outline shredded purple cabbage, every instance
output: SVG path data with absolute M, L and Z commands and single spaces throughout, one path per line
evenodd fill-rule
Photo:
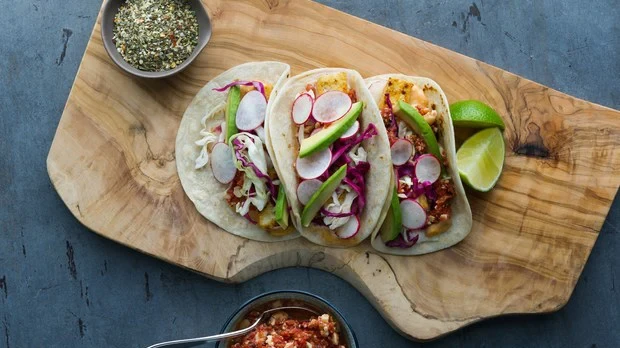
M 257 224 L 257 222 L 252 219 L 249 214 L 250 213 L 246 213 L 247 214 L 243 215 L 245 219 L 246 218 L 250 223 L 254 224 Z
M 407 198 L 415 199 L 424 193 L 429 200 L 434 201 L 437 199 L 437 195 L 433 186 L 431 182 L 427 181 L 419 182 L 415 174 L 415 168 L 414 164 L 410 161 L 396 169 L 397 177 L 396 176 L 397 183 L 399 179 L 405 176 L 409 176 L 412 180 L 413 185 L 412 186 L 411 191 L 407 193 Z
M 264 85 L 262 82 L 258 81 L 234 81 L 220 88 L 213 88 L 213 90 L 219 92 L 223 92 L 229 89 L 230 87 L 239 85 L 248 86 L 254 86 L 266 99 L 267 97 L 265 91 Z
M 419 239 L 419 234 L 416 234 L 416 235 L 412 237 L 410 235 L 409 242 L 405 240 L 402 233 L 400 233 L 397 237 L 396 239 L 386 242 L 386 246 L 396 248 L 402 248 L 404 249 L 409 248 L 416 244 Z M 407 233 L 411 233 L 409 230 Z
M 362 212 L 366 202 L 365 195 L 365 175 L 370 168 L 369 162 L 359 162 L 357 166 L 351 166 L 347 167 L 347 172 L 343 181 L 344 183 L 348 185 L 359 195 L 352 205 L 351 210 L 356 215 Z
M 343 154 L 347 153 L 350 149 L 359 144 L 364 140 L 369 139 L 378 134 L 377 129 L 375 125 L 370 123 L 364 132 L 351 140 L 340 140 L 335 143 L 334 142 L 332 160 L 330 166 L 334 164 Z
M 396 128 L 397 133 L 398 131 L 398 124 L 397 124 L 393 110 L 393 106 L 392 104 L 388 93 L 386 93 L 385 96 L 385 103 L 388 108 L 389 108 L 390 112 L 390 121 Z
M 347 171 L 343 183 L 348 185 L 356 192 L 358 196 L 352 203 L 350 212 L 344 213 L 334 213 L 322 208 L 320 212 L 322 216 L 333 217 L 337 218 L 353 216 L 357 215 L 361 213 L 366 203 L 365 194 L 365 176 L 370 168 L 370 163 L 361 160 L 356 166 L 347 153 L 351 149 L 365 140 L 373 137 L 378 134 L 377 127 L 373 124 L 369 124 L 367 128 L 360 134 L 356 137 L 344 140 L 340 139 L 333 144 L 332 151 L 332 161 L 328 170 L 317 179 L 325 181 L 331 175 L 330 170 L 337 169 L 343 164 L 347 164 Z M 322 220 L 318 214 L 313 221 L 318 224 L 323 224 Z
M 258 178 L 265 179 L 265 180 L 271 195 L 274 200 L 277 200 L 277 190 L 271 179 L 268 175 L 264 173 L 253 163 L 249 161 L 241 154 L 241 150 L 243 149 L 243 145 L 237 138 L 233 139 L 233 143 L 235 154 L 236 159 L 240 161 L 243 166 L 246 167 L 252 168 Z

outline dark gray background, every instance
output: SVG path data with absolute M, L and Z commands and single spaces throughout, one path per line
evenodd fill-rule
M 141 347 L 164 339 L 217 333 L 226 317 L 243 301 L 266 290 L 289 288 L 308 290 L 332 301 L 349 319 L 363 347 L 408 347 L 417 345 L 397 335 L 355 289 L 332 274 L 310 269 L 287 269 L 271 272 L 239 285 L 227 285 L 212 281 L 128 249 L 89 232 L 74 219 L 54 191 L 46 173 L 45 158 L 100 6 L 101 0 L 29 1 L 0 0 L 0 173 L 0 347 Z M 620 108 L 620 40 L 618 0 L 586 1 L 470 1 L 322 0 L 326 4 L 495 65 L 560 90 L 616 109 Z M 514 347 L 537 346 L 560 347 L 620 347 L 620 231 L 620 207 L 617 198 L 571 299 L 565 308 L 551 315 L 498 318 L 479 323 L 426 346 L 431 347 Z

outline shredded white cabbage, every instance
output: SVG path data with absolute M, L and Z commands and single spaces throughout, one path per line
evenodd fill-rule
M 359 162 L 366 162 L 367 160 L 367 154 L 363 147 L 362 147 L 358 144 L 350 150 L 348 154 L 350 158 L 354 161 L 354 162 L 356 166 Z
M 406 186 L 409 188 L 410 188 L 414 185 L 410 176 L 402 176 L 398 181 L 400 182 L 398 183 Z M 406 195 L 402 193 L 398 193 L 397 196 L 400 198 L 407 198 L 407 196 Z
M 398 121 L 398 138 L 405 139 L 407 135 L 408 136 L 413 134 L 412 130 L 410 129 L 406 123 L 402 121 Z
M 399 178 L 399 183 L 403 184 L 409 187 L 413 186 L 413 182 L 410 176 L 403 176 Z
M 349 185 L 341 184 L 337 190 L 332 193 L 332 201 L 323 206 L 325 209 L 333 213 L 346 213 L 351 212 L 351 207 L 353 202 L 358 195 Z M 351 217 L 330 217 L 324 216 L 323 221 L 329 229 L 334 230 L 346 224 Z M 344 193 L 344 199 L 341 203 L 340 198 Z
M 210 143 L 214 143 L 218 141 L 219 135 L 211 132 L 205 129 L 199 131 L 202 138 L 195 142 L 196 145 L 201 146 L 201 150 L 199 155 L 195 161 L 195 169 L 199 169 L 203 167 L 208 163 L 209 159 L 208 149 L 207 148 Z
M 203 167 L 209 162 L 208 144 L 218 142 L 223 142 L 225 137 L 226 122 L 224 120 L 220 125 L 220 129 L 219 133 L 207 130 L 205 123 L 209 115 L 209 113 L 203 117 L 201 121 L 203 128 L 199 134 L 203 137 L 194 143 L 202 148 L 199 155 L 195 161 L 195 169 L 199 169 Z
M 233 194 L 239 198 L 247 197 L 244 201 L 236 204 L 236 211 L 243 216 L 249 212 L 250 204 L 254 205 L 259 211 L 263 210 L 269 200 L 269 193 L 265 180 L 258 177 L 252 167 L 245 167 L 236 157 L 233 150 L 233 158 L 236 168 L 244 173 L 243 186 L 233 188 Z M 242 157 L 244 157 L 249 163 L 253 163 L 262 173 L 267 174 L 267 163 L 262 141 L 258 136 L 245 132 L 234 134 L 230 139 L 231 145 L 236 138 L 243 146 L 240 152 Z M 250 189 L 254 187 L 254 192 L 250 195 Z

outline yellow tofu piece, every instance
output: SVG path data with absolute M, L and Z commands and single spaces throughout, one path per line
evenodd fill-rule
M 273 89 L 273 85 L 264 83 L 265 93 L 267 100 L 269 100 L 271 93 Z
M 393 106 L 396 106 L 398 101 L 401 100 L 409 103 L 411 98 L 411 94 L 413 83 L 406 81 L 394 78 L 389 78 L 383 91 L 383 95 L 389 94 L 390 100 Z M 382 98 L 379 106 L 381 110 L 385 105 L 385 98 Z
M 274 228 L 278 225 L 275 219 L 275 207 L 271 204 L 267 204 L 264 209 L 260 212 L 259 213 L 258 224 L 261 228 L 265 229 L 269 229 Z
M 335 90 L 344 92 L 348 94 L 349 90 L 346 72 L 341 72 L 336 74 L 324 75 L 319 77 L 316 84 L 317 94 L 320 95 L 326 92 Z
M 426 236 L 429 237 L 433 237 L 438 235 L 446 231 L 451 227 L 452 223 L 453 222 L 449 219 L 450 220 L 441 221 L 437 223 L 431 225 L 427 228 L 426 232 Z
M 261 228 L 265 229 L 268 233 L 274 236 L 284 236 L 294 232 L 295 231 L 294 226 L 290 225 L 288 228 L 284 229 L 278 224 L 275 218 L 275 207 L 271 204 L 267 204 L 263 210 L 257 214 L 258 216 L 258 224 Z

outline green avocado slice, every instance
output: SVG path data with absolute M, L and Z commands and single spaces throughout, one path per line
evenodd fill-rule
M 231 136 L 239 132 L 236 126 L 236 115 L 239 104 L 241 99 L 240 94 L 241 94 L 239 86 L 232 86 L 229 91 L 227 98 L 226 111 L 225 109 L 226 129 L 226 135 L 225 142 L 228 143 Z
M 284 229 L 288 228 L 289 224 L 289 219 L 288 204 L 284 188 L 284 184 L 279 186 L 278 195 L 276 200 L 275 211 L 275 218 L 277 223 Z
M 355 122 L 361 113 L 364 105 L 364 103 L 360 101 L 353 104 L 348 112 L 340 119 L 334 122 L 328 127 L 303 140 L 300 147 L 299 157 L 303 158 L 327 148 L 348 130 Z
M 340 184 L 346 175 L 347 166 L 346 164 L 342 166 L 324 182 L 312 196 L 302 211 L 301 220 L 303 226 L 308 227 L 325 202 L 330 198 L 332 194 Z
M 394 113 L 418 134 L 423 138 L 428 148 L 429 153 L 433 155 L 442 163 L 442 158 L 438 143 L 434 133 L 431 127 L 414 107 L 402 100 L 398 102 L 398 108 Z
M 397 190 L 395 186 L 393 192 L 390 204 L 390 207 L 383 224 L 380 229 L 380 234 L 383 242 L 387 242 L 393 240 L 398 237 L 402 228 L 402 216 L 399 199 L 397 195 Z

